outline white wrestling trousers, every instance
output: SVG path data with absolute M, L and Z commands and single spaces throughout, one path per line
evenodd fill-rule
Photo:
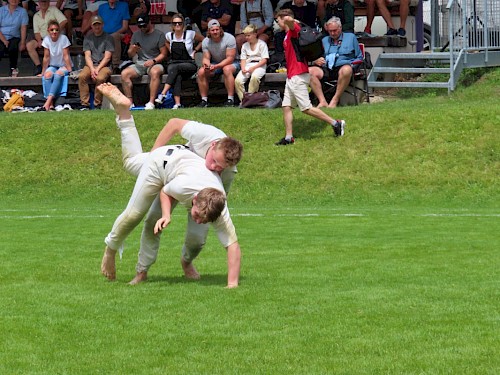
M 137 272 L 147 272 L 150 267 L 156 261 L 160 244 L 160 234 L 154 235 L 154 227 L 158 219 L 161 218 L 161 206 L 158 194 L 150 207 L 145 221 L 140 243 L 140 247 L 136 269 Z M 122 157 L 124 169 L 130 174 L 134 176 L 139 176 L 141 169 L 150 154 L 142 152 L 142 147 L 133 118 L 119 121 L 117 117 L 117 126 L 121 133 L 122 149 Z M 188 212 L 188 221 L 185 242 L 182 251 L 182 256 L 188 262 L 194 260 L 204 246 L 208 234 L 209 224 L 198 224 L 192 220 L 189 210 Z M 113 249 L 118 249 L 109 245 L 107 241 L 105 242 Z

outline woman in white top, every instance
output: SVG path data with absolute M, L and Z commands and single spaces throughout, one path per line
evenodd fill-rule
M 167 77 L 165 85 L 161 93 L 155 101 L 160 104 L 163 102 L 168 91 L 172 86 L 175 104 L 172 109 L 177 109 L 182 107 L 180 103 L 182 87 L 182 80 L 189 78 L 198 70 L 194 57 L 196 52 L 200 51 L 204 36 L 192 30 L 186 30 L 185 28 L 183 15 L 178 13 L 172 17 L 172 27 L 173 31 L 166 33 L 166 44 L 169 55 L 167 71 Z
M 48 22 L 48 34 L 43 40 L 42 45 L 44 48 L 44 53 L 42 70 L 43 74 L 42 79 L 44 94 L 46 101 L 43 107 L 46 111 L 53 109 L 55 99 L 63 93 L 67 92 L 67 78 L 72 69 L 72 65 L 69 50 L 70 43 L 66 35 L 60 33 L 59 23 L 54 20 Z
M 267 62 L 269 58 L 268 46 L 265 42 L 257 38 L 257 29 L 255 25 L 250 24 L 244 28 L 243 32 L 247 41 L 242 47 L 240 58 L 241 69 L 235 80 L 235 90 L 241 102 L 245 91 L 245 84 L 249 79 L 248 92 L 251 93 L 258 92 L 261 80 L 266 72 Z

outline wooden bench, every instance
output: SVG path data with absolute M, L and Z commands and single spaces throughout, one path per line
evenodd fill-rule
M 0 77 L 0 89 L 13 89 L 32 90 L 36 92 L 41 92 L 42 84 L 42 77 L 29 76 L 27 77 Z M 144 105 L 149 96 L 149 76 L 145 75 L 133 80 L 133 89 L 134 103 L 138 105 Z M 267 73 L 263 78 L 261 82 L 261 90 L 266 90 L 275 89 L 283 93 L 286 79 L 286 73 Z M 195 79 L 188 79 L 183 82 L 183 90 L 182 92 L 183 102 L 193 104 L 200 100 L 198 87 Z M 222 76 L 211 84 L 209 93 L 210 97 L 224 99 L 227 94 L 223 82 Z M 118 86 L 121 86 L 121 75 L 111 75 L 110 82 Z M 78 87 L 78 80 L 69 79 L 69 87 L 75 91 Z M 163 74 L 161 81 L 163 85 L 166 81 L 167 75 Z

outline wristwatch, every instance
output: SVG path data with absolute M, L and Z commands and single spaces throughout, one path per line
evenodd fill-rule
M 152 60 L 154 64 L 158 64 L 157 63 L 156 59 L 154 59 Z

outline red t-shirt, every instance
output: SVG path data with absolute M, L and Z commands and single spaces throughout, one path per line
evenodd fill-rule
M 294 76 L 299 74 L 308 73 L 308 66 L 306 60 L 297 61 L 297 56 L 294 48 L 294 44 L 298 47 L 298 40 L 300 28 L 299 24 L 294 23 L 294 28 L 287 31 L 283 44 L 285 53 L 285 57 L 287 65 L 287 78 L 290 78 Z M 292 43 L 292 39 L 295 39 L 295 43 Z

